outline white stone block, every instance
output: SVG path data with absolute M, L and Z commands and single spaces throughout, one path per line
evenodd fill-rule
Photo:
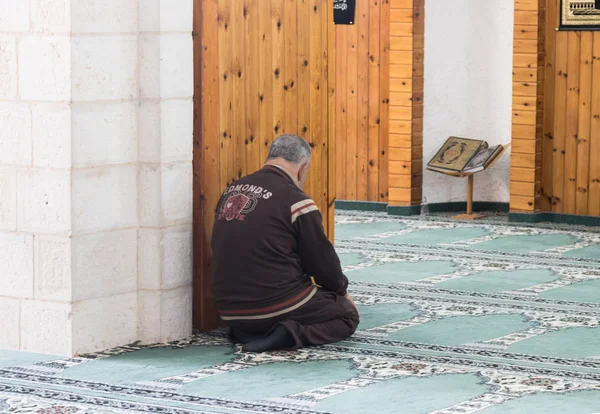
M 18 174 L 18 229 L 38 233 L 60 233 L 69 231 L 71 222 L 71 199 L 70 172 L 66 170 L 35 169 L 21 169 Z
M 72 29 L 73 33 L 124 33 L 137 31 L 138 17 L 138 2 L 135 0 L 77 0 L 72 2 Z
M 0 349 L 19 350 L 20 346 L 20 300 L 11 298 L 0 297 Z M 161 326 L 159 322 L 157 326 Z
M 173 7 L 173 4 L 171 0 L 160 0 L 160 30 L 163 32 L 167 31 L 188 32 L 192 32 L 193 20 L 193 0 L 178 0 L 177 7 Z
M 161 65 L 161 36 L 158 34 L 146 34 L 140 36 L 140 98 L 159 98 L 161 90 L 161 79 L 160 75 Z
M 160 289 L 161 281 L 161 230 L 157 229 L 140 229 L 138 233 L 138 287 L 141 289 L 155 290 Z
M 151 344 L 160 342 L 161 338 L 161 295 L 160 291 L 150 290 L 142 290 L 138 292 L 138 340 L 146 344 Z
M 32 104 L 32 119 L 33 165 L 38 167 L 61 168 L 71 168 L 71 109 L 69 104 L 65 103 L 58 103 L 54 104 Z
M 161 54 L 160 77 L 161 97 L 166 98 L 184 98 L 193 96 L 193 43 L 191 34 L 167 34 L 161 36 Z
M 137 235 L 136 230 L 124 230 L 126 231 L 106 232 L 85 236 L 77 236 L 72 239 L 73 250 L 73 300 L 77 301 L 91 299 L 134 291 L 137 289 Z
M 67 356 L 72 356 L 72 320 L 71 305 L 67 303 L 62 303 L 28 300 L 23 300 L 21 306 L 21 351 Z
M 73 307 L 73 352 L 78 354 L 106 350 L 119 346 L 132 343 L 137 340 L 137 328 L 138 324 L 137 311 L 137 292 L 130 293 L 75 303 Z
M 36 236 L 34 242 L 35 253 L 34 256 L 35 273 L 34 284 L 35 290 L 34 294 L 36 299 L 60 301 L 70 301 L 72 289 L 71 278 L 71 239 L 68 237 L 52 237 Z
M 162 243 L 162 289 L 168 289 L 192 284 L 192 264 L 193 259 L 192 230 L 191 226 L 177 227 L 163 230 Z
M 168 226 L 178 224 L 190 224 L 192 221 L 192 162 L 182 162 L 180 163 L 163 165 L 161 176 L 161 198 L 162 226 Z
M 29 298 L 33 297 L 33 236 L 16 233 L 4 233 L 0 232 L 0 273 L 0 291 L 2 296 L 7 296 Z
M 138 63 L 137 36 L 97 36 L 75 37 L 72 41 L 73 63 L 72 67 L 73 101 L 80 101 L 134 99 L 138 97 L 137 82 L 137 67 Z
M 133 227 L 137 225 L 137 213 L 136 168 L 132 164 L 123 166 L 99 167 L 83 170 L 77 170 L 73 172 L 72 213 L 72 228 L 73 234 Z
M 31 112 L 29 106 L 26 104 L 14 102 L 0 102 L 0 164 L 30 165 L 31 161 Z
M 139 17 L 139 30 L 143 32 L 156 32 L 160 31 L 160 0 L 139 0 L 139 8 L 140 12 Z
M 186 99 L 184 100 L 169 100 L 161 102 L 161 154 L 162 162 L 181 161 L 191 161 L 193 158 L 193 99 Z
M 71 0 L 31 0 L 31 22 L 34 31 L 45 32 L 69 32 L 71 28 L 71 15 L 70 11 L 71 7 Z M 77 0 L 75 4 L 80 3 Z
M 160 227 L 161 211 L 161 169 L 159 164 L 140 164 L 139 171 L 138 186 L 139 196 L 139 213 L 140 225 L 146 227 Z
M 27 32 L 29 29 L 29 1 L 19 0 L 0 0 L 0 31 L 9 32 Z
M 72 159 L 74 168 L 86 167 L 111 164 L 117 164 L 133 162 L 137 161 L 137 105 L 133 102 L 97 103 L 86 103 L 80 102 L 72 104 L 72 121 L 73 125 L 72 136 Z
M 13 36 L 0 36 L 0 98 L 7 99 L 15 98 L 17 93 L 17 61 L 16 38 Z
M 0 230 L 16 230 L 17 224 L 17 173 L 15 167 L 0 167 Z
M 163 291 L 161 295 L 161 342 L 166 342 L 185 338 L 191 335 L 192 331 L 192 289 L 191 285 L 167 291 Z
M 139 111 L 139 146 L 139 161 L 157 163 L 161 161 L 161 142 L 160 113 L 161 111 L 159 102 L 149 101 L 144 101 L 140 104 Z
M 21 39 L 19 43 L 19 91 L 21 99 L 30 100 L 55 101 L 66 101 L 70 99 L 71 93 L 71 51 L 70 36 L 29 36 Z

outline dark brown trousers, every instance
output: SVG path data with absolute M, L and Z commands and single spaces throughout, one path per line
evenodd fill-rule
M 296 349 L 306 346 L 320 345 L 337 342 L 347 338 L 355 332 L 359 323 L 359 314 L 353 305 L 344 297 L 320 288 L 313 297 L 305 304 L 299 308 L 283 315 L 267 319 L 257 320 L 240 320 L 226 321 L 231 330 L 230 336 L 233 341 L 245 343 L 257 338 L 267 335 L 279 325 L 284 326 L 294 339 L 295 345 L 290 349 Z

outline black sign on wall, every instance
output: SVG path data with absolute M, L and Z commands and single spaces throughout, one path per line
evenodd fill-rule
M 356 0 L 333 0 L 334 14 L 334 24 L 343 24 L 350 25 L 354 24 L 355 8 Z

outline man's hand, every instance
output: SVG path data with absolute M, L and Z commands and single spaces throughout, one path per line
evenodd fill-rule
M 354 307 L 356 310 L 358 314 L 359 312 L 359 311 L 353 298 L 348 294 L 346 294 L 345 297 Z

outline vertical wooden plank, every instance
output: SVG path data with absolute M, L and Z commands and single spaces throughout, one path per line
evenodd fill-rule
M 379 137 L 379 158 L 378 162 L 379 170 L 379 201 L 384 202 L 388 202 L 388 185 L 389 163 L 388 157 L 389 137 L 389 105 L 390 83 L 390 63 L 389 59 L 390 41 L 390 0 L 380 0 L 380 8 L 380 98 L 380 109 L 379 124 L 380 128 Z
M 296 4 L 297 6 L 297 24 L 298 28 L 297 35 L 297 60 L 296 60 L 298 79 L 297 92 L 298 99 L 297 120 L 297 125 L 296 129 L 298 134 L 309 142 L 313 148 L 313 153 L 317 153 L 317 158 L 320 153 L 319 148 L 315 148 L 314 143 L 315 136 L 310 125 L 310 120 L 311 102 L 320 107 L 320 101 L 318 104 L 311 100 L 310 67 L 310 41 L 311 37 L 310 16 L 310 0 L 298 0 Z M 319 181 L 313 171 L 309 176 L 308 181 L 307 191 L 313 198 L 315 189 L 318 188 Z M 320 161 L 317 166 L 313 159 L 313 169 L 316 165 L 320 170 Z M 303 27 L 309 30 L 302 30 Z
M 545 60 L 546 62 L 544 76 L 544 98 L 543 105 L 544 113 L 542 147 L 542 169 L 541 196 L 540 208 L 544 211 L 551 211 L 552 207 L 553 181 L 553 140 L 555 111 L 556 49 L 556 24 L 558 17 L 558 4 L 555 2 L 548 2 L 546 6 L 545 48 L 546 54 Z
M 272 73 L 273 79 L 272 86 L 273 108 L 273 130 L 275 138 L 284 132 L 285 114 L 285 93 L 284 89 L 285 81 L 285 75 L 284 71 L 285 63 L 285 35 L 283 2 L 279 0 L 271 2 L 272 30 Z
M 326 216 L 327 200 L 323 195 L 324 189 L 318 184 L 322 182 L 323 175 L 327 173 L 326 154 L 327 132 L 326 128 L 327 108 L 325 99 L 327 94 L 326 81 L 323 77 L 324 71 L 323 56 L 323 44 L 327 36 L 323 32 L 322 13 L 327 13 L 322 9 L 320 0 L 311 0 L 308 4 L 308 16 L 303 20 L 305 25 L 310 28 L 307 64 L 306 70 L 309 77 L 308 83 L 309 87 L 310 107 L 308 108 L 309 124 L 309 130 L 315 153 L 313 162 L 317 161 L 316 157 L 320 155 L 320 175 L 312 171 L 310 176 L 315 188 L 320 188 L 313 198 L 318 204 L 323 216 Z
M 542 177 L 540 167 L 535 163 L 538 156 L 537 139 L 542 133 L 541 103 L 543 96 L 541 85 L 543 74 L 543 56 L 540 44 L 544 36 L 545 24 L 543 20 L 545 15 L 545 2 L 536 1 L 526 3 L 519 1 L 515 3 L 514 33 L 515 45 L 513 49 L 513 111 L 512 132 L 513 138 L 531 140 L 533 145 L 521 146 L 519 154 L 515 148 L 511 160 L 511 210 L 532 212 L 539 208 L 539 198 L 536 200 L 536 193 L 539 189 L 540 185 L 535 182 L 541 182 Z M 516 42 L 530 39 L 537 43 L 537 47 L 521 49 Z M 526 189 L 529 193 L 521 193 Z
M 219 48 L 214 39 L 218 37 L 218 9 L 217 0 L 194 0 L 194 149 L 193 169 L 194 173 L 193 191 L 194 217 L 194 251 L 193 326 L 197 329 L 206 330 L 214 328 L 218 325 L 218 317 L 215 306 L 211 283 L 210 272 L 211 255 L 210 242 L 214 217 L 214 208 L 220 195 L 219 176 L 219 147 L 220 135 L 219 112 Z
M 272 56 L 273 52 L 272 47 L 272 28 L 271 1 L 258 1 L 259 10 L 258 14 L 259 26 L 259 67 L 260 87 L 259 100 L 260 122 L 259 156 L 261 163 L 265 161 L 274 135 L 273 106 L 273 73 Z
M 219 117 L 221 138 L 220 153 L 220 176 L 219 187 L 221 191 L 231 182 L 233 174 L 234 162 L 233 123 L 232 113 L 233 107 L 233 76 L 232 55 L 231 0 L 219 0 L 218 36 L 219 52 L 220 88 L 219 89 Z
M 413 44 L 413 75 L 412 96 L 411 100 L 412 106 L 412 128 L 413 132 L 412 136 L 411 159 L 414 171 L 411 175 L 411 198 L 410 200 L 412 205 L 420 205 L 422 201 L 423 163 L 423 121 L 424 115 L 423 106 L 424 84 L 424 29 L 425 15 L 424 0 L 414 0 Z
M 251 173 L 257 170 L 261 167 L 263 161 L 260 156 L 260 107 L 259 92 L 261 83 L 260 79 L 259 26 L 259 3 L 251 0 L 244 0 L 244 8 L 243 13 L 245 20 L 245 71 L 244 80 L 246 92 L 245 96 L 246 118 L 246 129 L 245 136 L 247 172 Z
M 322 5 L 321 10 L 323 25 L 322 39 L 327 52 L 324 58 L 324 78 L 327 82 L 327 87 L 323 89 L 328 92 L 323 94 L 323 98 L 327 105 L 327 117 L 324 121 L 323 133 L 327 133 L 326 153 L 327 163 L 327 194 L 326 198 L 327 202 L 327 226 L 329 239 L 334 243 L 335 211 L 335 200 L 336 188 L 335 173 L 336 169 L 335 158 L 336 145 L 335 134 L 335 97 L 336 93 L 335 84 L 335 75 L 336 71 L 335 58 L 335 37 L 333 21 L 333 0 L 322 0 Z
M 576 193 L 576 214 L 583 215 L 588 214 L 589 175 L 590 153 L 589 154 L 590 147 L 589 143 L 590 139 L 591 115 L 593 42 L 593 37 L 592 32 L 581 32 L 580 70 L 579 109 L 577 140 Z
M 559 213 L 563 212 L 563 190 L 564 186 L 563 177 L 564 166 L 565 136 L 566 132 L 565 125 L 565 117 L 566 113 L 564 109 L 566 104 L 567 88 L 567 66 L 568 62 L 567 49 L 568 45 L 567 38 L 567 33 L 563 32 L 556 33 L 556 68 L 555 97 L 555 109 L 554 130 L 553 139 L 554 143 L 553 150 L 553 169 L 552 173 L 553 189 L 553 212 Z
M 347 141 L 346 132 L 347 108 L 347 96 L 346 92 L 347 74 L 346 70 L 347 60 L 347 30 L 345 26 L 338 26 L 335 28 L 336 38 L 335 42 L 336 56 L 335 96 L 336 104 L 335 108 L 336 136 L 335 138 L 337 149 L 335 153 L 336 171 L 336 197 L 341 200 L 347 199 L 346 184 Z
M 346 129 L 347 151 L 346 192 L 347 199 L 352 200 L 357 200 L 357 154 L 358 150 L 357 141 L 358 115 L 358 87 L 357 83 L 358 79 L 358 28 L 356 24 L 347 27 L 348 36 L 347 51 L 347 87 L 346 91 L 347 97 L 347 112 Z
M 245 136 L 246 128 L 246 104 L 245 100 L 246 92 L 245 76 L 246 78 L 245 57 L 245 28 L 243 3 L 238 0 L 234 0 L 231 8 L 232 56 L 233 100 L 232 123 L 233 138 L 232 141 L 234 157 L 234 162 L 233 167 L 230 171 L 230 177 L 231 181 L 237 180 L 247 173 L 246 160 Z
M 368 123 L 369 127 L 368 138 L 368 190 L 367 199 L 370 201 L 379 201 L 379 171 L 378 160 L 379 156 L 380 112 L 380 95 L 379 91 L 380 83 L 380 20 L 381 0 L 369 0 L 369 67 L 368 80 L 369 84 L 368 109 L 369 114 Z
M 284 0 L 285 47 L 283 52 L 285 57 L 284 70 L 284 93 L 286 105 L 284 123 L 284 129 L 286 133 L 297 134 L 298 98 L 298 81 L 297 60 L 298 46 L 297 42 L 298 38 L 297 11 L 297 0 Z
M 579 66 L 580 56 L 581 32 L 568 32 L 568 38 L 567 89 L 565 127 L 564 185 L 564 192 L 563 196 L 564 200 L 562 213 L 575 214 L 576 190 L 577 164 L 577 134 L 578 120 L 579 98 Z
M 334 7 L 328 0 L 322 0 L 317 12 L 321 23 L 320 38 L 320 69 L 322 84 L 320 90 L 321 106 L 322 110 L 320 115 L 322 140 L 320 144 L 323 169 L 321 178 L 327 182 L 327 186 L 321 188 L 321 199 L 327 223 L 326 227 L 330 240 L 334 242 L 334 215 L 336 191 L 335 136 L 335 120 L 336 116 L 335 109 L 336 102 L 335 97 L 335 73 L 336 68 L 335 59 L 335 29 L 333 23 L 333 10 L 327 10 Z
M 591 112 L 590 149 L 590 159 L 591 159 L 589 185 L 590 191 L 588 203 L 588 214 L 598 216 L 600 216 L 600 93 L 592 93 Z M 592 80 L 591 91 L 600 89 L 600 32 L 593 32 L 593 53 Z
M 367 0 L 357 2 L 356 19 L 358 35 L 357 54 L 357 94 L 358 99 L 357 122 L 357 188 L 356 199 L 366 201 L 368 196 L 368 171 L 369 127 L 368 123 L 369 115 L 369 90 L 369 4 Z

